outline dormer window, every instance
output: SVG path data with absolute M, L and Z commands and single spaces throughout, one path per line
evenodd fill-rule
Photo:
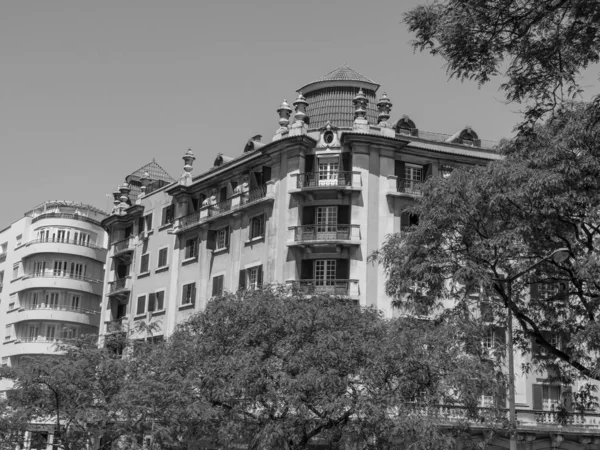
M 332 131 L 326 131 L 323 136 L 323 139 L 325 143 L 329 145 L 333 143 L 334 139 L 334 135 Z
M 407 135 L 411 135 L 411 129 L 403 126 L 398 128 L 398 133 L 400 134 Z

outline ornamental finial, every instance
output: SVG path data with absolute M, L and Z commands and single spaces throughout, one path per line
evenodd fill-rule
M 390 117 L 390 112 L 393 105 L 391 101 L 388 97 L 386 93 L 384 92 L 377 103 L 377 107 L 379 112 L 378 119 L 378 124 L 383 127 L 390 127 L 388 121 Z
M 191 185 L 192 181 L 192 176 L 191 172 L 193 169 L 193 163 L 196 159 L 191 149 L 189 149 L 182 158 L 184 161 L 184 171 L 178 183 L 185 186 Z
M 288 103 L 286 99 L 284 99 L 277 111 L 279 115 L 279 122 L 280 128 L 287 128 L 289 124 L 289 119 L 292 112 L 292 110 Z
M 353 100 L 353 103 L 355 107 L 355 119 L 362 119 L 366 120 L 368 100 L 361 88 L 356 96 Z

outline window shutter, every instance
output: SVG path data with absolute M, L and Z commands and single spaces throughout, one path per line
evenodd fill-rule
M 230 241 L 230 236 L 231 230 L 229 226 L 227 226 L 225 232 L 225 246 L 228 247 L 229 247 Z
M 403 230 L 410 227 L 410 216 L 408 213 L 404 212 L 401 215 L 401 230 Z
M 395 163 L 394 169 L 394 173 L 398 178 L 402 178 L 402 180 L 405 176 L 405 163 L 402 161 L 396 160 Z
M 148 299 L 148 310 L 149 312 L 157 310 L 156 309 L 156 294 L 154 293 L 150 293 Z
M 191 287 L 191 304 L 194 305 L 195 305 L 196 291 L 196 283 L 193 283 Z
M 219 202 L 221 202 L 227 200 L 227 187 L 224 187 L 220 189 L 219 198 Z
M 216 232 L 213 230 L 209 230 L 208 232 L 206 244 L 207 245 L 207 249 L 212 250 L 216 249 Z
M 338 207 L 338 224 L 345 225 L 349 225 L 350 223 L 350 206 L 348 205 L 343 205 Z
M 262 286 L 263 282 L 263 266 L 261 265 L 257 267 L 257 284 L 260 288 Z
M 239 289 L 243 290 L 246 289 L 246 270 L 240 270 L 239 275 Z
M 145 296 L 142 296 L 138 297 L 137 305 L 137 309 L 136 314 L 143 314 L 145 310 Z
M 213 277 L 213 281 L 212 296 L 217 296 L 218 294 L 218 281 L 219 277 Z
M 142 217 L 141 216 L 138 220 L 138 233 L 140 233 L 144 231 L 144 218 Z M 75 235 L 75 242 L 77 239 L 77 232 Z
M 315 156 L 313 155 L 306 155 L 305 158 L 305 167 L 304 171 L 305 173 L 309 173 L 313 172 L 314 168 L 314 162 Z
M 352 171 L 351 160 L 351 153 L 349 152 L 345 152 L 341 154 L 341 170 L 347 172 L 348 172 Z
M 303 208 L 302 224 L 305 225 L 313 225 L 316 223 L 315 220 L 315 207 L 313 206 L 307 206 Z
M 263 183 L 265 183 L 271 180 L 271 167 L 265 166 L 263 166 Z
M 432 164 L 427 164 L 423 166 L 423 180 L 425 180 L 430 177 L 432 176 Z
M 533 409 L 536 410 L 542 410 L 543 408 L 543 400 L 542 385 L 539 385 L 535 384 L 531 387 L 533 387 Z
M 304 280 L 313 278 L 313 260 L 302 260 L 301 263 L 301 274 L 300 279 Z
M 336 262 L 336 278 L 338 279 L 345 280 L 349 278 L 349 260 L 347 259 L 338 259 Z

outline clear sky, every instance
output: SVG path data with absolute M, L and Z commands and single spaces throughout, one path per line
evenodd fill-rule
M 296 89 L 345 63 L 382 85 L 378 93 L 386 92 L 393 102 L 392 120 L 408 113 L 421 130 L 451 133 L 470 124 L 482 139 L 498 140 L 509 135 L 518 119 L 518 105 L 506 105 L 496 83 L 479 90 L 476 84 L 448 81 L 442 60 L 426 54 L 414 54 L 409 44 L 411 38 L 402 22 L 402 13 L 424 0 L 309 0 L 297 1 L 253 0 L 114 0 L 90 1 L 4 0 L 0 1 L 0 229 L 21 217 L 25 211 L 46 200 L 74 200 L 107 209 L 107 195 L 129 174 L 154 158 L 176 179 L 182 173 L 182 156 L 189 147 L 196 154 L 195 175 L 210 167 L 218 153 L 237 157 L 250 137 L 261 133 L 268 142 L 278 126 L 276 110 L 284 97 L 293 102 Z M 597 69 L 587 72 L 584 82 L 589 94 L 598 93 Z

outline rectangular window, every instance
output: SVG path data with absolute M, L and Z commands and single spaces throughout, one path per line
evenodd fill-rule
M 336 206 L 330 206 L 326 207 L 316 207 L 316 225 L 317 239 L 321 240 L 326 239 L 336 239 L 337 235 L 338 209 Z
M 59 293 L 49 293 L 45 295 L 46 301 L 46 306 L 50 308 L 54 308 L 58 306 L 59 304 Z
M 45 275 L 46 267 L 46 262 L 39 262 L 39 261 L 34 263 L 34 276 L 43 276 Z
M 182 305 L 193 304 L 195 304 L 195 293 L 196 289 L 195 287 L 195 283 L 191 283 L 184 285 L 182 288 Z
M 156 310 L 156 294 L 154 293 L 150 293 L 148 297 L 148 312 L 152 312 Z
M 140 271 L 141 274 L 146 273 L 149 271 L 149 257 L 150 257 L 149 253 L 147 253 L 141 256 Z
M 170 224 L 173 222 L 174 218 L 174 205 L 170 205 L 162 209 L 162 215 L 161 226 L 164 225 Z
M 253 217 L 250 222 L 250 239 L 258 238 L 259 237 L 263 237 L 265 232 L 264 227 L 265 222 L 264 215 L 265 214 Z
M 247 281 L 247 289 L 259 289 L 262 285 L 262 265 L 250 268 L 246 270 L 248 280 Z
M 71 277 L 77 278 L 81 278 L 84 276 L 85 272 L 85 267 L 83 264 L 79 263 L 71 263 L 70 267 L 70 271 L 69 273 Z
M 223 274 L 222 275 L 218 276 L 213 277 L 213 283 L 212 296 L 219 296 L 223 294 L 224 278 Z
M 318 184 L 321 186 L 329 186 L 338 184 L 339 166 L 339 157 L 324 157 L 322 158 L 318 158 Z
M 49 340 L 54 340 L 56 335 L 56 327 L 53 325 L 49 325 L 47 326 L 46 327 L 46 340 L 51 341 Z
M 36 292 L 32 294 L 31 306 L 33 307 L 37 307 L 38 305 L 38 293 Z
M 186 239 L 185 250 L 185 258 L 183 259 L 188 259 L 197 257 L 198 242 L 197 238 Z
M 164 291 L 158 291 L 155 293 L 156 297 L 156 311 L 162 311 L 164 308 Z
M 54 261 L 53 271 L 53 275 L 56 276 L 66 276 L 67 272 L 67 262 L 65 261 Z
M 4 279 L 4 271 L 0 271 L 0 287 L 3 283 Z
M 22 235 L 18 235 L 16 238 L 16 246 L 17 246 L 21 245 L 22 241 Z
M 229 235 L 229 227 L 225 227 L 216 231 L 216 248 L 217 250 L 222 249 L 224 249 L 228 247 Z
M 164 248 L 159 250 L 158 259 L 158 268 L 161 268 L 167 266 L 168 248 Z
M 336 273 L 336 260 L 315 260 L 315 285 L 331 285 L 335 279 Z
M 146 296 L 144 295 L 138 297 L 137 302 L 136 315 L 140 315 L 145 313 L 146 309 Z
M 75 309 L 79 309 L 80 305 L 80 297 L 75 295 L 71 297 L 71 308 Z
M 39 334 L 39 329 L 37 325 L 33 325 L 35 326 L 29 326 L 28 331 L 28 339 L 31 340 L 36 340 Z
M 13 277 L 12 275 L 13 280 L 18 278 L 19 267 L 18 263 L 17 265 L 13 266 Z

